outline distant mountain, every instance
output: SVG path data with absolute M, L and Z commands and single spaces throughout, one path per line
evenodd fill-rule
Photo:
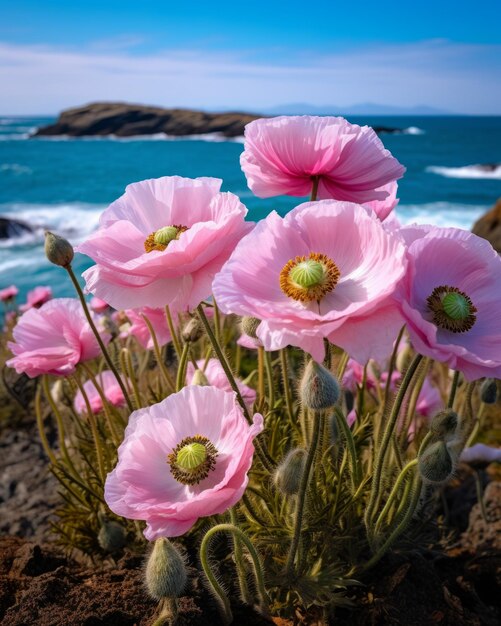
M 390 105 L 384 105 L 372 103 L 365 103 L 348 106 L 326 105 L 319 106 L 306 103 L 290 103 L 276 106 L 263 110 L 262 113 L 268 115 L 295 115 L 307 114 L 316 115 L 351 115 L 376 116 L 381 115 L 396 116 L 400 115 L 405 116 L 447 115 L 455 115 L 452 112 L 424 105 L 419 105 L 412 107 L 402 107 Z

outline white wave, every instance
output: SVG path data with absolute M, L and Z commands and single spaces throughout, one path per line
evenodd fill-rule
M 146 135 L 137 135 L 124 137 L 111 134 L 103 136 L 94 135 L 82 136 L 78 137 L 67 135 L 42 136 L 33 137 L 38 141 L 114 141 L 119 142 L 154 141 L 194 141 L 221 142 L 244 143 L 244 136 L 231 137 L 227 137 L 220 133 L 190 134 L 192 135 L 170 135 L 163 133 L 155 133 Z
M 411 126 L 402 130 L 403 135 L 404 134 L 413 135 L 421 135 L 426 134 L 424 130 L 418 127 Z
M 441 202 L 433 202 L 417 205 L 411 205 L 399 204 L 395 210 L 398 218 L 402 224 L 409 224 L 413 223 L 424 224 L 431 224 L 442 227 L 456 227 L 470 230 L 476 220 L 492 207 L 481 205 L 465 205 L 457 203 Z
M 484 165 L 482 164 L 475 164 L 461 167 L 430 166 L 426 168 L 426 171 L 446 177 L 451 178 L 478 179 L 501 179 L 501 164 Z
M 16 163 L 5 163 L 0 165 L 0 171 L 12 172 L 16 174 L 30 174 L 34 171 L 30 168 Z
M 68 238 L 73 243 L 78 243 L 85 238 L 97 228 L 100 215 L 105 206 L 85 203 L 68 203 L 53 205 L 27 204 L 20 203 L 0 204 L 0 216 L 24 222 L 34 229 L 33 233 L 24 234 L 19 237 L 4 240 L 0 240 L 0 248 L 11 248 L 31 244 L 39 244 L 43 242 L 44 231 L 48 229 Z
M 9 133 L 7 134 L 0 134 L 0 141 L 10 141 L 23 140 L 27 140 L 31 134 L 27 133 Z

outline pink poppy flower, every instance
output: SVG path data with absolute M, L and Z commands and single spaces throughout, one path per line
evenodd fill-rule
M 0 301 L 5 302 L 9 301 L 16 297 L 19 292 L 18 288 L 14 285 L 12 285 L 8 287 L 1 290 L 0 291 Z
M 78 299 L 60 298 L 48 301 L 38 309 L 32 308 L 21 316 L 13 331 L 14 342 L 9 342 L 8 346 L 14 355 L 6 364 L 20 373 L 24 372 L 32 378 L 42 374 L 68 375 L 74 372 L 77 364 L 97 357 L 100 353 L 100 348 L 85 317 Z M 109 341 L 110 335 L 104 332 L 100 335 L 105 343 Z
M 110 370 L 104 370 L 96 377 L 98 385 L 100 386 L 107 400 L 112 406 L 119 407 L 125 406 L 126 402 L 122 391 L 112 371 Z M 83 387 L 89 401 L 93 414 L 97 414 L 103 410 L 103 402 L 92 380 L 88 380 L 84 383 Z M 74 400 L 74 407 L 76 412 L 82 415 L 87 413 L 87 406 L 82 393 L 78 391 Z
M 20 311 L 26 311 L 32 308 L 40 308 L 45 302 L 49 301 L 52 297 L 52 289 L 47 286 L 37 286 L 32 290 L 28 292 L 27 297 L 27 302 L 20 307 Z
M 373 129 L 367 126 L 362 127 L 349 123 L 342 117 L 283 116 L 272 118 L 255 120 L 245 127 L 245 149 L 241 156 L 240 162 L 250 188 L 257 196 L 265 198 L 279 195 L 308 196 L 312 190 L 312 177 L 319 176 L 318 199 L 334 199 L 362 203 L 378 200 L 382 201 L 389 197 L 389 190 L 382 187 L 402 177 L 405 169 L 385 148 Z
M 359 385 L 362 385 L 364 376 L 364 366 L 353 359 L 349 358 L 342 380 L 342 386 L 352 392 L 356 392 Z M 368 389 L 374 389 L 377 383 L 377 379 L 371 367 L 369 365 L 366 372 L 366 383 Z
M 290 345 L 299 346 L 321 363 L 324 356 L 324 338 L 346 350 L 353 358 L 362 363 L 372 357 L 387 356 L 403 322 L 391 295 L 404 274 L 406 265 L 404 246 L 398 238 L 387 233 L 375 215 L 359 205 L 328 200 L 301 204 L 283 218 L 273 212 L 239 243 L 231 257 L 216 277 L 213 286 L 215 298 L 223 312 L 252 316 L 262 320 L 256 332 L 266 350 L 275 350 Z
M 231 253 L 239 239 L 253 227 L 245 221 L 247 210 L 237 197 L 230 193 L 219 193 L 222 180 L 210 178 L 189 179 L 175 176 L 143 181 L 128 186 L 125 193 L 102 213 L 99 229 L 76 249 L 91 257 L 97 264 L 84 272 L 87 290 L 117 309 L 146 307 L 159 308 L 169 304 L 173 310 L 179 311 L 193 308 L 210 295 L 212 279 Z
M 210 385 L 216 387 L 225 391 L 232 392 L 232 389 L 227 377 L 218 359 L 213 358 L 208 360 L 207 364 L 204 369 L 205 360 L 203 359 L 197 361 L 198 368 L 203 371 Z M 256 398 L 256 391 L 250 387 L 246 385 L 240 380 L 236 379 L 237 385 L 246 404 L 252 405 Z M 190 362 L 187 367 L 187 383 L 191 384 L 195 371 L 194 365 Z
M 99 314 L 104 313 L 110 309 L 110 307 L 107 302 L 99 298 L 95 297 L 94 297 L 90 300 L 89 304 L 90 308 L 96 313 Z
M 420 227 L 415 225 L 408 228 L 402 228 L 400 232 L 408 244 L 409 269 L 405 280 L 397 294 L 413 346 L 420 353 L 446 363 L 452 368 L 462 372 L 467 380 L 474 380 L 485 376 L 501 378 L 501 263 L 501 259 L 487 241 L 469 232 L 454 228 Z
M 139 309 L 127 309 L 125 312 L 131 323 L 128 334 L 133 335 L 144 348 L 153 349 L 153 340 L 149 329 L 143 316 L 147 317 L 153 328 L 159 346 L 165 345 L 172 339 L 168 325 L 165 309 L 155 309 L 147 307 Z M 177 323 L 177 316 L 173 316 L 173 322 Z
M 259 414 L 254 415 L 253 426 L 247 423 L 234 395 L 213 387 L 201 386 L 188 386 L 159 403 L 132 413 L 125 434 L 125 438 L 118 451 L 118 465 L 108 476 L 105 485 L 105 498 L 111 510 L 119 516 L 146 521 L 145 537 L 150 541 L 162 537 L 180 536 L 189 530 L 199 518 L 223 513 L 240 500 L 248 482 L 247 473 L 251 467 L 254 449 L 252 441 L 263 429 L 263 417 Z

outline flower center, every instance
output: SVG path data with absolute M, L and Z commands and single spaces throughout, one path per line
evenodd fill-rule
M 298 256 L 293 259 L 289 260 L 280 273 L 280 286 L 283 292 L 288 296 L 296 300 L 303 302 L 315 301 L 319 302 L 326 294 L 334 290 L 340 278 L 340 273 L 339 269 L 336 265 L 328 256 L 318 253 L 310 253 L 308 257 L 304 256 Z
M 149 235 L 144 242 L 145 251 L 148 253 L 154 250 L 162 251 L 166 249 L 169 243 L 174 240 L 179 238 L 180 234 L 188 229 L 188 227 L 180 225 L 172 225 L 163 227 Z
M 465 332 L 471 329 L 474 325 L 476 321 L 476 315 L 477 310 L 468 295 L 454 287 L 446 286 L 439 286 L 434 289 L 432 293 L 427 299 L 428 308 L 433 313 L 433 322 L 442 329 L 457 333 Z
M 179 482 L 186 485 L 192 485 L 197 484 L 208 476 L 210 472 L 215 469 L 218 451 L 208 438 L 200 435 L 196 435 L 193 437 L 188 437 L 182 440 L 168 457 L 171 472 L 175 479 Z

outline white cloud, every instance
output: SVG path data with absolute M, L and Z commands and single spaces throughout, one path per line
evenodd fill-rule
M 500 113 L 501 85 L 499 78 L 499 62 L 501 47 L 454 43 L 438 40 L 408 44 L 379 45 L 323 55 L 297 50 L 291 52 L 288 65 L 284 64 L 283 52 L 271 52 L 269 63 L 252 61 L 252 52 L 223 54 L 197 50 L 167 50 L 151 54 L 133 55 L 121 49 L 122 45 L 134 45 L 136 38 L 110 41 L 105 49 L 96 49 L 95 44 L 81 51 L 51 46 L 34 46 L 0 43 L 0 82 L 4 87 L 0 93 L 0 112 L 14 114 L 53 113 L 65 108 L 97 100 L 121 100 L 161 105 L 209 108 L 224 106 L 252 110 L 290 102 L 306 102 L 344 106 L 359 102 L 371 102 L 401 106 L 424 104 L 466 113 Z

